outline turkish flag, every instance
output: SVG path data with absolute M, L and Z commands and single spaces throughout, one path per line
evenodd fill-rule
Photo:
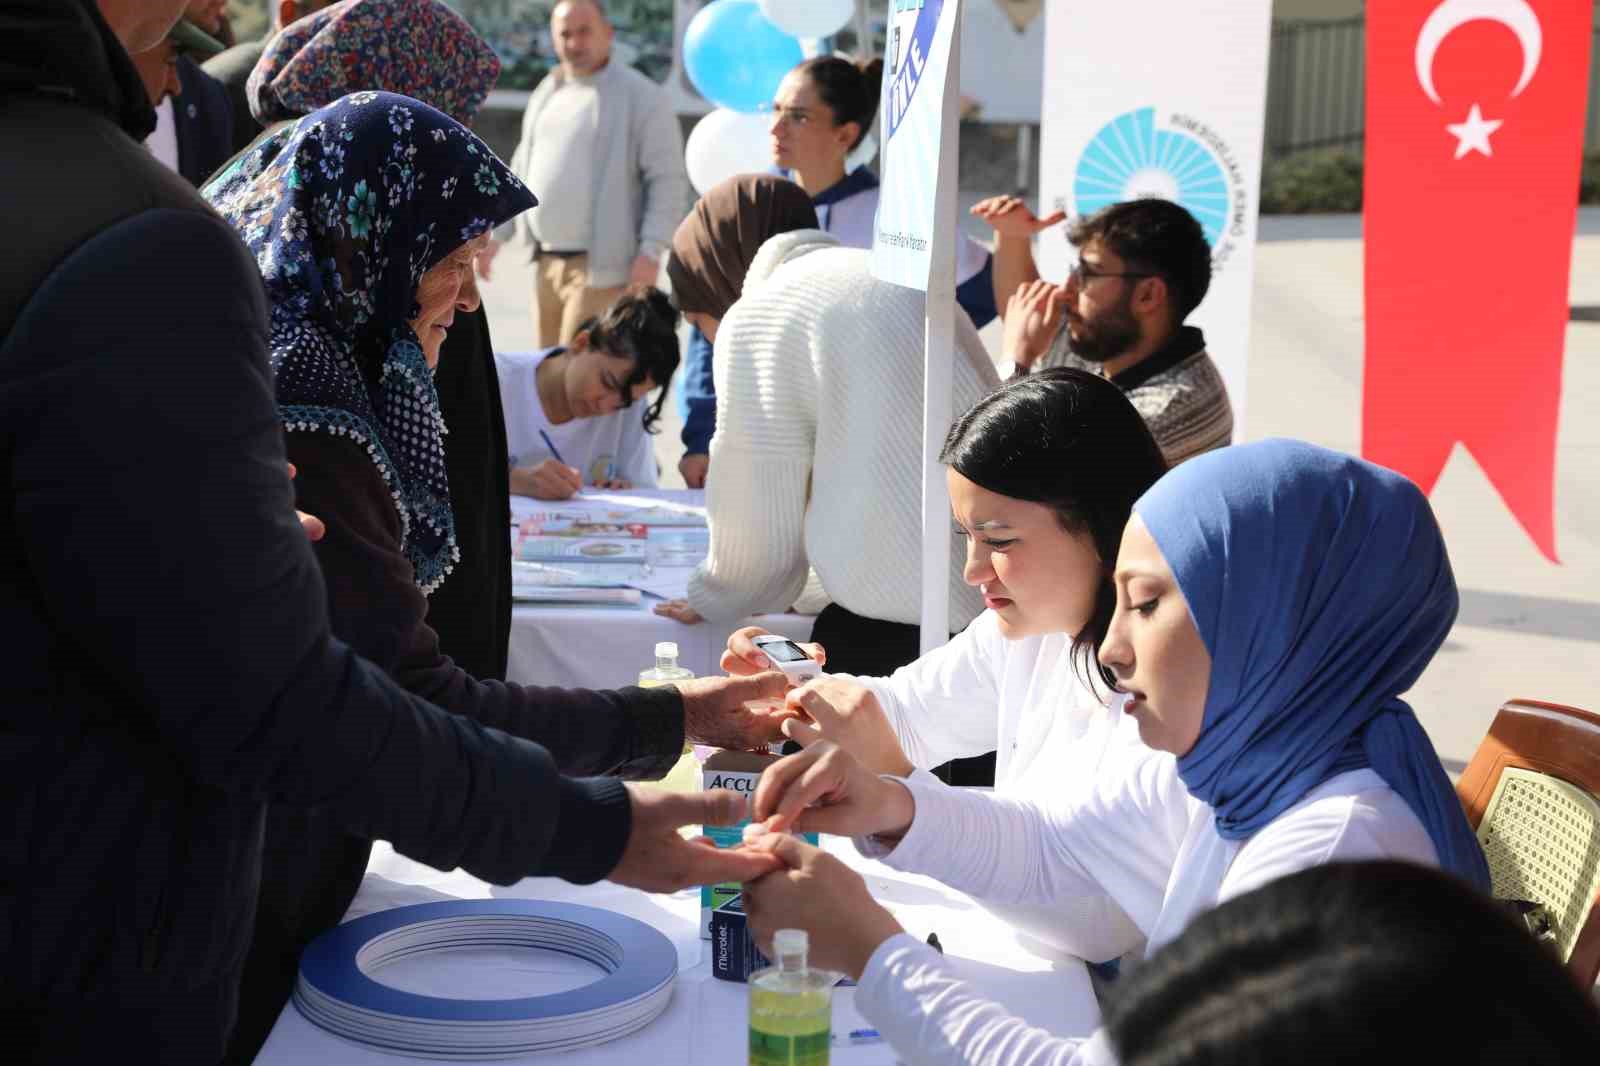
M 1431 492 L 1456 441 L 1464 442 L 1542 553 L 1555 562 L 1554 491 L 1556 434 L 1594 10 L 1590 0 L 1388 0 L 1368 5 L 1364 232 L 1366 337 L 1362 440 L 1365 457 L 1400 472 Z

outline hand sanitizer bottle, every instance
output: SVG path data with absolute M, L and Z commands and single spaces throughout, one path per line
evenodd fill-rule
M 694 672 L 678 665 L 679 648 L 675 642 L 660 642 L 655 645 L 655 667 L 641 671 L 638 678 L 638 686 L 647 688 L 664 686 L 675 682 L 694 678 Z M 698 791 L 700 768 L 686 740 L 681 756 L 666 776 L 658 782 L 659 787 L 682 792 Z
M 808 936 L 804 930 L 784 929 L 774 935 L 775 966 L 757 972 L 749 978 L 749 1066 L 828 1066 L 831 1035 L 831 990 L 841 975 L 828 971 L 810 969 L 807 964 Z

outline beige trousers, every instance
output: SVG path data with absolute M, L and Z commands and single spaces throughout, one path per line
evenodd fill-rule
M 603 311 L 625 292 L 625 286 L 595 288 L 588 286 L 587 255 L 560 256 L 546 254 L 537 256 L 534 263 L 535 275 L 534 321 L 540 349 L 569 343 L 585 320 Z

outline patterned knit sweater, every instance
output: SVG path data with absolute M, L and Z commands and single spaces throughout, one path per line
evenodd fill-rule
M 1229 445 L 1233 432 L 1233 413 L 1222 375 L 1205 349 L 1205 340 L 1199 328 L 1182 327 L 1166 345 L 1138 364 L 1112 377 L 1146 422 L 1170 466 L 1207 451 Z M 1075 355 L 1069 350 L 1067 329 L 1062 328 L 1048 353 L 1035 365 L 1035 371 L 1067 365 L 1100 374 L 1102 368 Z
M 909 624 L 919 621 L 924 294 L 872 278 L 866 251 L 847 249 L 822 231 L 802 231 L 776 236 L 761 248 L 746 279 L 742 296 L 720 323 L 713 361 L 718 408 L 706 490 L 712 544 L 707 559 L 691 578 L 687 599 L 697 612 L 719 622 L 789 607 L 801 592 L 810 562 L 830 599 L 860 616 Z M 958 310 L 952 411 L 942 420 L 945 427 L 999 382 L 971 321 Z M 950 626 L 960 630 L 983 609 L 980 595 L 961 579 L 964 552 L 952 539 Z

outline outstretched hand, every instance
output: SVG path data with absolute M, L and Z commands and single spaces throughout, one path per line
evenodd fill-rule
M 686 825 L 733 825 L 743 818 L 748 807 L 744 797 L 725 788 L 698 793 L 676 793 L 649 786 L 627 785 L 632 807 L 632 827 L 622 858 L 607 878 L 616 883 L 655 892 L 670 892 L 697 885 L 754 880 L 780 867 L 782 862 L 769 851 L 749 847 L 719 848 L 706 836 L 685 840 L 677 830 Z
M 970 209 L 970 213 L 990 224 L 999 236 L 1031 238 L 1035 234 L 1065 220 L 1065 211 L 1057 211 L 1043 218 L 1036 217 L 1021 198 L 1013 196 L 997 196 L 981 200 Z
M 749 676 L 700 678 L 675 683 L 683 698 L 686 737 L 691 741 L 734 750 L 762 750 L 768 743 L 783 740 L 782 724 L 799 713 L 778 704 L 787 690 L 788 678 L 778 670 Z

